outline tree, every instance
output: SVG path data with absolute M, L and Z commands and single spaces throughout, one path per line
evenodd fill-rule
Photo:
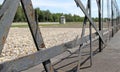
M 25 22 L 26 20 L 22 7 L 19 5 L 15 16 L 14 18 L 14 22 Z

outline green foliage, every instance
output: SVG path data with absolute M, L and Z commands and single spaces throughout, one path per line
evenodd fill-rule
M 66 22 L 83 22 L 84 18 L 85 17 L 81 17 L 77 15 L 66 14 L 60 13 L 52 13 L 48 10 L 44 11 L 45 10 L 40 10 L 39 8 L 35 8 L 35 11 L 37 11 L 38 19 L 39 22 L 59 22 L 60 20 L 60 18 L 63 14 L 65 16 L 66 20 Z M 14 18 L 14 22 L 26 22 L 26 18 L 25 17 L 24 12 L 21 5 L 20 4 L 17 10 L 16 14 Z M 93 19 L 96 23 L 98 20 L 98 18 L 93 18 Z M 1 9 L 1 4 L 0 7 Z
M 60 18 L 63 14 L 65 17 L 67 22 L 79 22 L 83 21 L 84 18 L 77 15 L 66 14 L 60 13 L 52 13 L 48 10 L 44 11 L 45 10 L 40 10 L 39 8 L 35 8 L 36 12 L 37 10 L 38 20 L 40 22 L 59 22 L 60 20 Z M 14 22 L 26 22 L 26 18 L 25 17 L 24 12 L 21 6 L 19 4 L 19 6 L 16 13 L 14 20 Z
M 14 22 L 25 22 L 26 20 L 23 10 L 21 6 L 19 6 L 17 10 L 16 14 L 14 18 Z
M 0 10 L 2 6 L 3 5 L 0 5 Z

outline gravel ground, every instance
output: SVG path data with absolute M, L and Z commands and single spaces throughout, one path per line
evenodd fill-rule
M 2 52 L 2 56 L 0 58 L 0 62 L 2 62 L 6 61 L 20 57 L 33 53 L 37 51 L 34 44 L 31 34 L 28 28 L 11 28 L 6 41 L 4 48 Z M 45 44 L 47 48 L 49 48 L 53 46 L 58 45 L 62 43 L 68 42 L 68 41 L 72 40 L 78 36 L 80 37 L 81 32 L 81 28 L 41 28 L 41 30 Z M 84 34 L 88 35 L 89 33 L 89 29 L 86 29 L 86 33 Z M 94 33 L 94 30 L 93 31 Z

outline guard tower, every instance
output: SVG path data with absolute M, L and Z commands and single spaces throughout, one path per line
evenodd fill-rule
M 66 22 L 65 16 L 62 15 L 60 18 L 60 24 L 65 24 Z

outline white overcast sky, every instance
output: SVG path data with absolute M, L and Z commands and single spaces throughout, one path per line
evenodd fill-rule
M 48 10 L 53 13 L 68 13 L 66 14 L 71 13 L 72 15 L 75 14 L 80 16 L 84 16 L 84 15 L 76 5 L 74 1 L 75 0 L 32 0 L 34 8 L 38 7 L 42 10 Z M 92 2 L 92 17 L 97 17 L 97 9 L 98 11 L 97 7 L 96 0 L 91 0 Z M 108 0 L 103 0 L 104 2 L 104 17 L 107 17 L 107 5 L 106 1 Z M 83 3 L 86 7 L 86 1 L 88 0 L 82 0 Z M 120 0 L 117 0 L 118 5 L 120 8 Z M 1 3 L 5 0 L 0 0 L 0 4 Z

